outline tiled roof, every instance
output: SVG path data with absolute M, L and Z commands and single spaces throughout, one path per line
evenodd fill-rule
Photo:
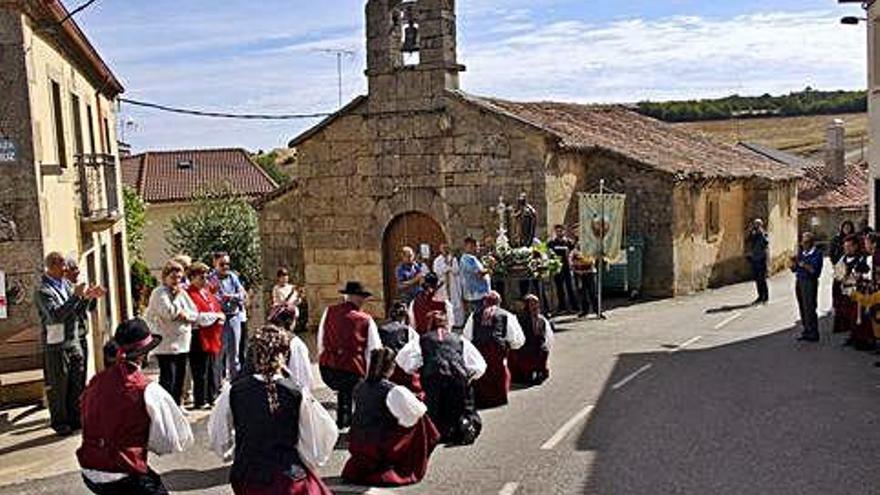
M 868 207 L 869 200 L 868 196 L 869 190 L 868 167 L 865 162 L 853 164 L 848 164 L 845 180 L 842 184 L 836 184 L 828 179 L 824 165 L 815 165 L 805 169 L 805 176 L 799 185 L 798 200 L 798 208 L 802 210 L 820 208 L 851 209 L 859 209 Z
M 792 153 L 787 152 L 753 142 L 741 142 L 737 145 L 750 151 L 766 157 L 779 163 L 800 169 L 805 169 L 812 166 L 816 166 L 818 163 L 807 159 Z
M 147 203 L 189 201 L 195 194 L 228 184 L 238 195 L 252 197 L 258 197 L 271 192 L 277 188 L 277 184 L 255 163 L 251 159 L 248 153 L 242 149 L 206 149 L 202 150 L 184 150 L 147 152 L 122 159 L 122 182 L 136 189 Z M 190 166 L 181 166 L 187 162 Z
M 639 114 L 622 106 L 608 105 L 590 105 L 550 102 L 517 102 L 477 97 L 456 90 L 455 94 L 467 101 L 494 112 L 504 114 L 540 129 L 558 138 L 561 147 L 577 151 L 604 150 L 619 154 L 661 171 L 683 177 L 732 178 L 760 177 L 775 180 L 794 180 L 801 175 L 799 171 L 732 145 L 717 142 L 702 134 L 690 132 Z

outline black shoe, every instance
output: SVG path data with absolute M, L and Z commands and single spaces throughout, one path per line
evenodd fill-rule
M 880 368 L 880 361 L 874 363 L 874 367 L 876 367 Z
M 850 338 L 848 338 L 842 345 L 842 347 L 850 347 L 854 345 L 855 343 L 854 339 Z
M 66 437 L 70 436 L 74 433 L 74 429 L 68 425 L 61 425 L 54 428 L 56 434 L 60 437 Z
M 812 342 L 817 342 L 820 340 L 819 337 L 815 337 L 800 335 L 797 339 L 797 341 Z
M 589 316 L 589 313 L 587 312 L 582 312 L 577 316 L 580 318 L 585 318 Z

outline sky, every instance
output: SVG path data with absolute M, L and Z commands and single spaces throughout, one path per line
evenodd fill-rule
M 866 85 L 865 27 L 840 25 L 840 16 L 862 14 L 857 4 L 841 6 L 834 0 L 458 0 L 459 61 L 469 68 L 462 76 L 462 89 L 471 93 L 520 100 L 552 100 L 601 103 L 787 93 L 810 86 L 819 89 L 863 89 Z M 338 108 L 336 56 L 326 50 L 343 49 L 355 52 L 343 58 L 343 93 L 345 102 L 365 92 L 364 0 L 157 0 L 143 1 L 99 0 L 75 18 L 126 88 L 125 97 L 169 105 L 210 111 L 275 114 L 333 112 Z M 120 121 L 121 137 L 137 151 L 188 148 L 243 147 L 253 151 L 284 147 L 289 140 L 319 121 L 315 119 L 292 121 L 232 121 L 179 116 L 122 105 Z M 64 0 L 70 10 L 81 1 Z

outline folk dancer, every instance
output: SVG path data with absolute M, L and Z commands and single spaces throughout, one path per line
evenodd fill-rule
M 813 233 L 805 232 L 802 236 L 799 250 L 797 255 L 793 257 L 791 270 L 796 274 L 796 294 L 803 331 L 797 340 L 812 342 L 818 342 L 820 337 L 818 326 L 817 304 L 818 286 L 823 264 L 823 254 L 816 248 Z
M 45 258 L 45 272 L 34 295 L 34 300 L 37 307 L 42 329 L 41 337 L 44 348 L 44 380 L 52 429 L 60 436 L 66 436 L 81 428 L 80 410 L 78 402 L 85 383 L 86 365 L 82 344 L 81 315 L 98 299 L 103 298 L 107 291 L 100 286 L 74 285 L 65 277 L 66 271 L 65 259 L 59 252 L 51 252 Z
M 402 486 L 420 482 L 427 472 L 428 460 L 439 440 L 440 434 L 426 413 L 428 408 L 407 388 L 393 383 L 389 379 L 394 370 L 396 353 L 390 349 L 384 348 L 372 351 L 370 369 L 367 378 L 356 387 L 354 393 L 355 410 L 349 440 L 349 452 L 351 456 L 343 468 L 342 477 L 346 482 L 370 486 Z
M 357 383 L 368 374 L 371 351 L 382 346 L 377 326 L 371 316 L 362 310 L 364 303 L 372 294 L 366 290 L 360 282 L 350 281 L 340 293 L 344 295 L 344 302 L 326 309 L 319 325 L 317 339 L 321 377 L 326 384 L 338 393 L 337 424 L 340 429 L 350 426 L 352 417 L 352 392 Z
M 554 342 L 554 331 L 552 323 L 540 312 L 540 300 L 536 295 L 528 294 L 523 299 L 523 311 L 517 318 L 525 336 L 525 344 L 519 349 L 511 351 L 508 358 L 508 364 L 513 382 L 536 385 L 542 383 L 549 377 L 548 358 Z
M 395 363 L 408 373 L 419 373 L 424 387 L 428 414 L 441 434 L 441 443 L 456 445 L 472 444 L 481 433 L 482 423 L 474 403 L 472 382 L 485 374 L 487 365 L 480 353 L 471 343 L 451 331 L 444 312 L 434 312 L 432 316 L 431 329 L 417 340 L 410 341 L 397 355 Z
M 510 372 L 507 366 L 508 351 L 521 348 L 525 343 L 525 336 L 515 316 L 500 307 L 502 301 L 499 293 L 492 291 L 484 299 L 483 306 L 468 319 L 462 335 L 474 344 L 487 362 L 487 371 L 475 384 L 475 400 L 478 408 L 491 408 L 507 404 L 511 380 Z
M 421 335 L 427 332 L 429 328 L 428 314 L 437 311 L 445 312 L 447 317 L 447 321 L 454 321 L 454 313 L 453 306 L 450 301 L 443 299 L 440 295 L 439 290 L 444 287 L 435 273 L 429 273 L 424 278 L 422 285 L 422 290 L 409 305 L 408 310 L 410 317 L 410 323 L 417 333 Z
M 397 353 L 409 342 L 419 339 L 419 335 L 410 324 L 410 316 L 406 306 L 401 300 L 392 304 L 389 321 L 379 327 L 379 335 L 383 346 Z M 418 373 L 409 374 L 396 366 L 389 380 L 395 384 L 405 386 L 419 398 L 424 399 L 423 391 Z
M 252 374 L 245 374 L 230 386 L 226 386 L 208 423 L 209 438 L 212 450 L 221 458 L 233 460 L 229 478 L 235 495 L 328 495 L 332 493 L 316 473 L 316 469 L 328 460 L 338 438 L 338 431 L 330 415 L 308 390 L 297 385 L 285 372 L 285 364 L 289 361 L 290 337 L 288 332 L 270 324 L 261 328 L 253 335 L 249 343 L 248 363 L 244 369 Z
M 850 335 L 845 345 L 864 345 L 864 340 L 860 334 L 857 323 L 858 317 L 858 304 L 850 297 L 856 289 L 859 273 L 865 270 L 867 266 L 864 257 L 859 251 L 856 236 L 850 236 L 843 241 L 843 252 L 837 263 L 833 267 L 832 299 L 834 312 L 834 319 L 833 332 L 838 333 L 846 332 Z
M 454 328 L 460 328 L 464 325 L 465 319 L 465 312 L 462 297 L 462 290 L 461 271 L 459 261 L 456 257 L 450 250 L 448 244 L 443 243 L 439 247 L 440 254 L 435 259 L 433 263 L 433 270 L 440 280 L 442 284 L 438 290 L 439 297 L 452 303 L 454 319 L 450 322 Z
M 137 318 L 118 325 L 114 338 L 117 348 L 117 359 L 114 365 L 98 373 L 87 386 L 82 399 L 83 426 L 82 445 L 76 452 L 85 484 L 93 493 L 101 495 L 163 495 L 168 493 L 159 475 L 148 467 L 148 450 L 160 455 L 183 451 L 194 443 L 192 431 L 182 411 L 164 388 L 149 379 L 141 372 L 148 353 L 160 344 L 162 337 L 151 333 L 146 322 Z

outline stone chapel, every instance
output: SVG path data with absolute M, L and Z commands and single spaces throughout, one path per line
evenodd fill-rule
M 395 292 L 394 270 L 401 245 L 429 245 L 433 254 L 443 241 L 457 248 L 468 234 L 479 239 L 494 234 L 499 222 L 492 208 L 502 196 L 511 202 L 524 191 L 539 213 L 538 235 L 545 237 L 556 223 L 577 223 L 578 193 L 594 191 L 602 178 L 611 190 L 627 194 L 626 231 L 645 239 L 643 289 L 648 296 L 674 296 L 747 279 L 749 271 L 744 257 L 746 228 L 752 218 L 764 218 L 769 228 L 774 270 L 782 267 L 797 245 L 797 171 L 745 151 L 637 114 L 626 107 L 547 102 L 515 102 L 468 94 L 461 89 L 456 40 L 455 0 L 369 0 L 366 6 L 368 95 L 360 96 L 288 144 L 299 153 L 294 181 L 259 203 L 263 258 L 267 290 L 279 265 L 290 268 L 293 281 L 306 285 L 313 319 L 329 304 L 339 300 L 338 288 L 351 278 L 364 282 L 376 296 L 370 309 L 380 316 Z

